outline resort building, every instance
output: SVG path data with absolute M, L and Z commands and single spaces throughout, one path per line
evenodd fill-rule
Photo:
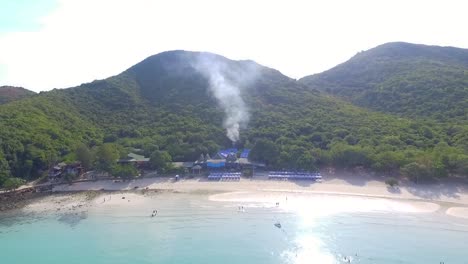
M 142 155 L 140 155 L 133 153 L 129 153 L 126 158 L 117 160 L 117 163 L 124 164 L 132 164 L 136 166 L 138 168 L 144 168 L 148 165 L 150 158 L 147 158 Z

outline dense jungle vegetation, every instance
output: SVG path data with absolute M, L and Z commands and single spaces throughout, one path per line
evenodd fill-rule
M 194 161 L 203 153 L 214 154 L 218 149 L 233 146 L 222 127 L 224 112 L 210 92 L 208 80 L 193 66 L 200 57 L 207 56 L 222 63 L 228 79 L 236 80 L 236 76 L 256 75 L 247 81 L 237 83 L 250 114 L 249 125 L 241 129 L 241 138 L 236 147 L 252 148 L 251 159 L 267 164 L 270 169 L 305 169 L 310 170 L 329 165 L 348 168 L 360 166 L 377 171 L 400 173 L 413 177 L 445 177 L 451 174 L 468 175 L 468 127 L 466 119 L 466 79 L 455 77 L 438 78 L 436 74 L 431 73 L 437 65 L 424 66 L 417 74 L 407 72 L 377 73 L 352 81 L 354 74 L 342 75 L 339 83 L 330 84 L 332 79 L 330 72 L 323 73 L 325 77 L 312 76 L 312 81 L 299 81 L 286 77 L 276 70 L 261 66 L 251 61 L 233 61 L 213 54 L 179 51 L 171 51 L 152 56 L 116 76 L 71 88 L 44 92 L 0 105 L 0 184 L 5 184 L 17 178 L 29 180 L 42 176 L 55 162 L 80 160 L 89 168 L 110 169 L 107 160 L 126 155 L 131 150 L 166 161 Z M 417 84 L 430 83 L 436 78 L 444 84 L 440 94 L 405 88 L 400 84 L 395 85 L 396 74 Z M 411 102 L 374 93 L 404 94 L 401 89 L 409 89 Z M 375 49 L 356 55 L 372 62 Z M 341 86 L 348 83 L 351 88 L 341 93 Z M 442 65 L 440 73 L 455 67 Z M 116 174 L 123 173 L 129 168 L 118 168 Z M 400 63 L 396 59 L 392 65 Z
M 385 44 L 364 52 L 360 52 L 348 61 L 322 73 L 305 77 L 300 79 L 301 83 L 340 97 L 357 105 L 386 113 L 396 114 L 401 116 L 433 119 L 439 122 L 466 124 L 468 120 L 468 50 L 457 48 L 420 45 L 398 42 Z
M 22 99 L 33 95 L 35 93 L 33 92 L 28 90 L 20 87 L 6 86 L 0 86 L 0 105 L 6 103 L 13 101 Z

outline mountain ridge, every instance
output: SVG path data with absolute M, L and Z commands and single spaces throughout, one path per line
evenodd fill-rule
M 34 92 L 26 89 L 22 87 L 8 86 L 0 86 L 0 105 L 3 104 L 29 97 L 35 94 Z
M 450 120 L 454 122 L 468 122 L 468 113 L 464 110 L 468 108 L 468 103 L 465 99 L 468 95 L 468 49 L 463 49 L 448 47 L 429 46 L 398 42 L 384 44 L 372 49 L 357 54 L 347 61 L 322 73 L 301 78 L 299 82 L 311 87 L 337 96 L 359 106 L 382 112 L 414 118 L 431 118 L 439 121 Z

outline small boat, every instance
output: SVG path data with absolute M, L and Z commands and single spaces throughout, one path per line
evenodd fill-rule
M 274 224 L 277 228 L 281 228 L 281 224 L 278 222 Z

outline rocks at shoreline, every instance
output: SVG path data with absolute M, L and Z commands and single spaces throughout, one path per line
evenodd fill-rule
M 81 221 L 87 218 L 88 216 L 88 215 L 87 211 L 80 211 L 82 212 L 65 213 L 61 215 L 58 219 L 58 221 L 66 224 L 71 226 L 71 227 L 75 226 Z
M 49 191 L 45 192 L 37 192 L 37 190 L 33 188 L 30 188 L 22 190 L 13 192 L 9 192 L 0 194 L 0 212 L 10 210 L 19 209 L 27 205 L 30 201 L 32 199 L 43 197 L 49 195 L 50 193 Z

